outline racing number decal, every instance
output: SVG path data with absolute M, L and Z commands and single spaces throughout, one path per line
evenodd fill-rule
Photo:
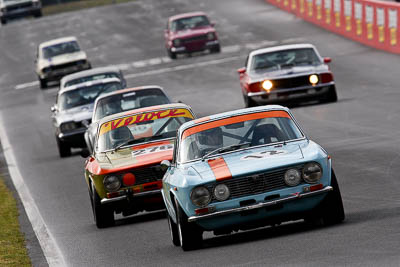
M 171 150 L 173 149 L 173 145 L 169 144 L 170 145 L 165 145 L 148 148 L 141 149 L 133 151 L 132 150 L 132 155 L 133 157 L 137 156 L 142 155 L 159 152 Z
M 242 160 L 261 159 L 277 155 L 280 155 L 287 154 L 287 151 L 280 150 L 280 151 L 273 150 L 271 151 L 265 151 L 252 154 L 242 157 L 241 160 Z

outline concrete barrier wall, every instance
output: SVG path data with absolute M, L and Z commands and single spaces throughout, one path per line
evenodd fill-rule
M 369 0 L 265 0 L 269 3 L 319 26 L 341 35 L 370 46 L 387 51 L 400 54 L 400 37 L 399 33 L 400 13 L 400 4 Z

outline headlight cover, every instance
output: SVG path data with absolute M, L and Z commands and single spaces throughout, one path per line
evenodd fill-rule
M 230 195 L 230 191 L 227 185 L 223 184 L 218 184 L 214 189 L 214 195 L 216 199 L 220 201 L 224 201 L 228 199 Z
M 181 42 L 181 40 L 179 39 L 174 39 L 173 41 L 173 45 L 176 46 L 180 46 Z
M 318 183 L 322 176 L 323 172 L 321 167 L 318 163 L 314 162 L 310 162 L 312 163 L 307 163 L 304 167 L 302 173 L 303 171 L 303 178 L 306 182 L 311 184 Z
M 62 124 L 61 123 L 60 128 L 61 132 L 66 132 L 71 131 L 77 128 L 77 126 L 75 122 L 67 122 Z
M 317 84 L 319 81 L 319 79 L 317 75 L 315 74 L 313 74 L 309 76 L 309 82 L 313 85 Z
M 210 201 L 211 199 L 211 195 L 208 189 L 202 186 L 198 187 L 197 187 L 192 190 L 190 198 L 191 198 L 193 204 L 199 207 L 203 207 L 207 205 Z
M 266 80 L 262 82 L 262 85 L 263 89 L 267 90 L 268 91 L 272 89 L 273 85 L 273 84 L 270 80 Z
M 285 174 L 284 175 L 284 179 L 285 183 L 289 186 L 297 186 L 301 181 L 301 174 L 299 170 L 295 169 L 292 168 L 292 169 L 287 170 Z
M 110 192 L 114 192 L 121 188 L 121 184 L 120 180 L 117 176 L 113 175 L 109 175 L 111 176 L 106 176 L 103 181 L 104 186 L 107 191 Z
M 207 39 L 210 40 L 216 39 L 215 38 L 215 36 L 213 32 L 209 32 L 207 35 Z

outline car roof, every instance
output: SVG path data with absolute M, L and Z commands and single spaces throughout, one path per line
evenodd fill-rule
M 250 51 L 249 57 L 252 57 L 256 55 L 261 54 L 278 51 L 294 49 L 309 48 L 314 48 L 315 50 L 315 46 L 311 44 L 307 44 L 305 43 L 303 44 L 296 44 L 282 45 L 264 48 L 258 49 L 251 52 Z
M 277 105 L 263 105 L 265 106 L 260 106 L 251 108 L 247 108 L 230 111 L 216 114 L 196 119 L 182 124 L 179 130 L 180 132 L 181 133 L 187 129 L 200 124 L 213 121 L 240 115 L 256 113 L 268 111 L 284 111 L 290 114 L 291 116 L 291 113 L 289 109 L 283 106 Z
M 130 92 L 146 90 L 154 89 L 158 89 L 162 91 L 165 95 L 165 92 L 163 88 L 157 85 L 146 85 L 148 86 L 143 86 L 131 88 L 128 88 L 111 92 L 103 95 L 97 98 L 96 101 L 95 106 L 98 101 L 104 98 L 115 95 L 124 94 Z
M 201 11 L 197 11 L 195 12 L 191 12 L 179 14 L 169 17 L 169 21 L 173 21 L 178 19 L 190 17 L 197 16 L 207 16 L 206 13 L 205 13 Z
M 63 86 L 63 85 L 69 81 L 76 79 L 80 79 L 79 78 L 91 76 L 103 73 L 109 73 L 111 72 L 120 73 L 120 69 L 115 66 L 110 66 L 106 67 L 103 67 L 95 68 L 78 72 L 68 75 L 65 76 L 61 79 L 60 84 L 62 88 Z
M 101 125 L 106 122 L 125 117 L 131 115 L 137 114 L 154 111 L 165 110 L 174 108 L 178 109 L 179 108 L 183 108 L 188 110 L 195 116 L 190 106 L 187 105 L 182 103 L 171 103 L 173 104 L 168 104 L 153 106 L 136 109 L 122 112 L 107 116 L 99 120 L 99 125 Z
M 77 38 L 73 36 L 68 36 L 70 37 L 64 37 L 47 41 L 40 44 L 39 47 L 40 48 L 41 48 L 58 44 L 63 43 L 69 42 L 72 41 L 77 41 Z
M 60 95 L 68 91 L 70 91 L 81 88 L 95 85 L 102 84 L 110 83 L 115 82 L 121 83 L 120 79 L 116 78 L 104 78 L 106 79 L 101 79 L 92 81 L 88 81 L 70 86 L 59 90 L 58 95 Z

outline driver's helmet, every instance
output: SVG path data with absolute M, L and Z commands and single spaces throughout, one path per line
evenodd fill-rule
M 122 126 L 110 131 L 110 134 L 109 134 L 112 145 L 114 147 L 121 144 L 133 139 L 131 132 L 128 127 L 124 126 Z
M 79 90 L 72 90 L 74 91 L 70 91 L 67 95 L 67 103 L 69 106 L 73 106 L 77 104 L 81 101 L 81 96 L 79 92 Z
M 198 140 L 198 147 L 200 151 L 207 152 L 217 149 L 223 146 L 223 141 L 222 130 L 219 126 L 215 128 L 210 129 L 200 132 L 197 136 Z
M 121 107 L 113 98 L 113 101 L 109 101 L 105 103 L 104 107 L 104 111 L 106 115 L 110 115 L 118 113 L 122 111 L 121 108 Z

